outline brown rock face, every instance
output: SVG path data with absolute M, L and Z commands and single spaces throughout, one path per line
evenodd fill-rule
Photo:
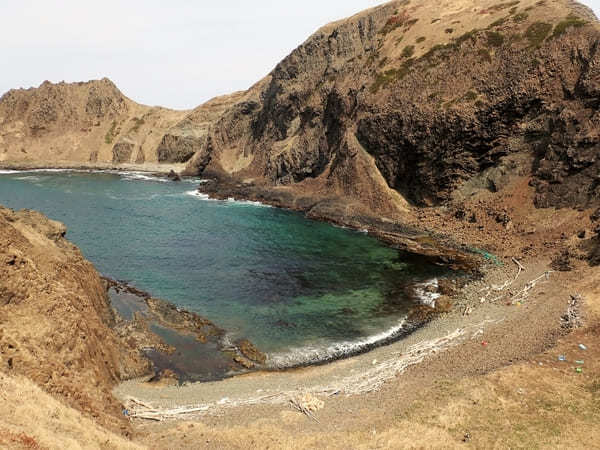
M 123 378 L 139 375 L 145 364 L 136 353 L 120 342 L 110 327 L 113 317 L 104 286 L 92 265 L 84 259 L 78 249 L 64 239 L 66 228 L 62 224 L 49 220 L 40 214 L 29 211 L 13 212 L 0 206 L 0 371 L 13 375 L 24 375 L 44 389 L 79 410 L 98 419 L 100 423 L 115 430 L 126 430 L 128 425 L 123 421 L 120 406 L 111 394 L 112 387 Z
M 246 91 L 214 99 L 192 111 L 179 112 L 141 106 L 124 97 L 109 80 L 70 85 L 45 83 L 37 89 L 12 91 L 0 99 L 0 161 L 52 161 L 188 163 L 184 174 L 219 174 L 260 185 L 262 189 L 288 187 L 289 206 L 296 205 L 301 197 L 336 204 L 353 214 L 383 215 L 394 219 L 406 212 L 407 202 L 419 205 L 437 205 L 463 194 L 464 185 L 499 190 L 510 169 L 531 176 L 538 207 L 599 205 L 598 171 L 600 84 L 598 45 L 600 34 L 596 19 L 589 9 L 569 0 L 508 2 L 461 0 L 441 8 L 438 2 L 398 0 L 323 27 L 276 66 L 269 75 Z
M 543 2 L 525 1 L 512 5 L 489 1 L 462 1 L 453 3 L 453 11 L 442 14 L 436 2 L 395 1 L 322 28 L 281 62 L 269 76 L 245 93 L 241 101 L 227 109 L 210 130 L 203 148 L 191 160 L 187 171 L 201 172 L 206 168 L 213 173 L 225 172 L 242 180 L 250 178 L 274 186 L 289 186 L 297 191 L 323 197 L 338 197 L 340 202 L 359 202 L 368 212 L 401 211 L 403 201 L 376 202 L 385 192 L 390 196 L 400 195 L 414 204 L 428 205 L 446 202 L 467 181 L 483 176 L 517 155 L 527 155 L 530 166 L 517 168 L 532 174 L 537 206 L 586 206 L 600 204 L 600 193 L 597 186 L 600 76 L 597 51 L 600 35 L 594 16 L 573 2 Z M 455 24 L 451 33 L 447 31 L 449 23 Z M 368 176 L 367 166 L 376 175 Z M 486 186 L 495 190 L 503 186 Z
M 112 163 L 123 163 L 130 162 L 135 148 L 135 142 L 128 140 L 124 139 L 114 145 L 112 150 L 113 154 Z
M 131 163 L 158 162 L 157 148 L 163 133 L 188 113 L 140 105 L 125 97 L 109 79 L 105 79 L 83 83 L 57 83 L 44 82 L 39 88 L 10 90 L 0 98 L 0 164 L 20 164 L 24 166 L 71 165 L 90 163 Z M 167 158 L 166 162 L 175 162 Z

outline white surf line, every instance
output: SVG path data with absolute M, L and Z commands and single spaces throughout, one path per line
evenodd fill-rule
M 399 334 L 411 330 L 410 323 L 407 327 L 407 317 L 404 317 L 395 325 L 381 332 L 358 340 L 337 342 L 323 347 L 302 347 L 279 353 L 274 353 L 267 356 L 267 361 L 269 368 L 280 369 L 295 367 L 302 365 L 330 361 L 359 353 L 367 349 L 372 348 L 382 342 L 388 342 Z M 442 295 L 438 292 L 439 286 L 439 279 L 435 277 L 428 280 L 415 284 L 415 292 L 421 304 L 436 308 L 436 300 Z
M 208 194 L 201 193 L 196 190 L 192 190 L 190 191 L 186 191 L 184 194 L 189 196 L 196 197 L 202 200 L 207 201 L 215 201 L 213 202 L 219 201 L 219 200 L 211 198 Z
M 150 175 L 146 173 L 129 171 L 131 172 L 123 171 L 125 172 L 119 172 L 115 174 L 119 175 L 123 179 L 129 181 L 153 181 L 166 183 L 172 181 L 167 178 L 163 176 Z
M 133 179 L 148 180 L 161 180 L 165 179 L 169 181 L 166 172 L 165 174 L 151 171 L 145 171 L 105 168 L 107 169 L 97 168 L 37 168 L 35 169 L 24 169 L 20 170 L 16 169 L 0 169 L 0 174 L 10 174 L 45 173 L 88 173 L 111 174 L 119 175 L 125 177 L 129 177 Z M 193 177 L 183 179 L 182 182 L 203 183 L 208 181 L 194 177 Z
M 432 308 L 436 308 L 436 300 L 442 296 L 439 292 L 439 283 L 438 278 L 433 278 L 426 281 L 415 285 L 415 292 L 419 299 L 422 304 L 428 306 Z
M 226 203 L 247 206 L 253 206 L 260 207 L 271 208 L 271 206 L 257 201 L 243 200 L 237 200 L 231 196 L 225 200 L 221 200 L 212 198 L 207 194 L 202 193 L 195 190 L 190 191 L 186 191 L 185 195 L 196 197 L 204 201 L 221 202 L 219 203 L 228 204 Z
M 349 396 L 363 394 L 379 390 L 384 383 L 404 372 L 407 368 L 420 363 L 429 356 L 446 350 L 459 344 L 479 330 L 483 330 L 486 325 L 500 322 L 504 319 L 488 320 L 463 328 L 459 328 L 439 338 L 425 341 L 412 345 L 405 351 L 401 353 L 391 353 L 387 359 L 375 364 L 367 370 L 359 374 L 353 374 L 327 384 L 305 388 L 301 388 L 253 397 L 231 399 L 227 397 L 215 402 L 183 406 L 172 408 L 159 408 L 131 397 L 127 397 L 125 401 L 130 416 L 135 418 L 159 421 L 168 420 L 189 420 L 224 409 L 261 404 L 285 404 L 300 395 L 309 394 L 320 396 L 344 395 Z
M 354 354 L 388 340 L 394 337 L 401 332 L 406 330 L 406 322 L 407 318 L 405 317 L 396 325 L 382 332 L 354 341 L 344 341 L 321 347 L 303 347 L 292 349 L 286 352 L 271 354 L 267 356 L 267 362 L 270 368 L 278 369 L 282 369 L 294 367 L 301 365 L 339 359 L 349 355 Z

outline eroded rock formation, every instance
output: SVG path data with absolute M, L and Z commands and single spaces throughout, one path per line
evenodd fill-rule
M 575 2 L 526 0 L 509 2 L 463 0 L 441 8 L 438 3 L 397 0 L 321 28 L 249 90 L 214 99 L 192 111 L 179 112 L 141 106 L 125 98 L 108 79 L 71 85 L 45 83 L 37 89 L 10 91 L 0 99 L 0 161 L 50 161 L 187 163 L 186 174 L 222 175 L 271 189 L 273 195 L 288 195 L 294 204 L 303 196 L 339 205 L 341 211 L 396 218 L 403 215 L 408 204 L 436 205 L 464 195 L 475 186 L 495 189 L 502 188 L 488 176 L 499 167 L 506 173 L 507 161 L 520 160 L 517 169 L 531 174 L 538 207 L 599 205 L 598 176 L 599 85 L 598 60 L 599 27 L 592 11 Z

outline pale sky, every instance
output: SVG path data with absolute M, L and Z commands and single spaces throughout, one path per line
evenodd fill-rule
M 0 0 L 0 33 L 1 57 L 0 94 L 12 88 L 38 86 L 43 80 L 72 82 L 109 77 L 127 96 L 140 103 L 182 109 L 194 107 L 215 96 L 247 88 L 270 72 L 276 64 L 322 25 L 384 2 L 380 0 L 307 0 L 299 1 L 253 0 L 206 1 L 180 0 L 60 0 Z M 585 0 L 596 12 L 600 18 L 600 0 Z

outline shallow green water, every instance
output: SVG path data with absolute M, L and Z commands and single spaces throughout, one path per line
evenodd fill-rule
M 103 274 L 132 284 L 151 293 L 204 316 L 232 334 L 231 338 L 246 337 L 267 353 L 273 365 L 288 365 L 340 356 L 363 345 L 369 346 L 402 332 L 403 319 L 413 303 L 404 291 L 415 282 L 423 282 L 439 275 L 437 268 L 412 265 L 399 259 L 396 251 L 385 247 L 368 235 L 305 219 L 299 214 L 247 203 L 213 201 L 193 194 L 200 180 L 187 180 L 181 183 L 135 173 L 17 172 L 0 171 L 0 204 L 17 209 L 26 208 L 35 209 L 68 225 L 67 237 L 78 246 Z

